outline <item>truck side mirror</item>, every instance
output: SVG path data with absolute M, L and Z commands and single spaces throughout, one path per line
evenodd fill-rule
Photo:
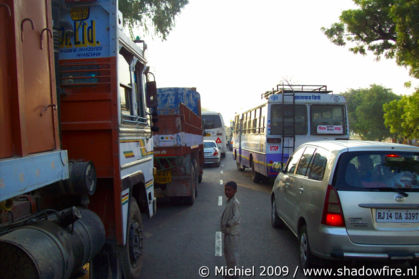
M 157 107 L 157 89 L 156 82 L 154 81 L 147 81 L 146 84 L 146 106 L 149 108 Z

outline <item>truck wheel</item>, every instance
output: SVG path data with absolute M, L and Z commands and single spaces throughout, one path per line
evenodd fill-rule
M 196 193 L 198 181 L 198 176 L 196 172 L 195 162 L 192 162 L 191 177 L 190 181 L 191 187 L 191 195 L 186 198 L 186 204 L 191 205 L 193 205 L 196 197 Z
M 140 274 L 142 266 L 143 258 L 143 232 L 141 212 L 135 199 L 131 197 L 129 212 L 128 228 L 127 242 L 122 253 L 122 267 L 126 275 L 127 279 L 136 279 L 140 278 Z
M 202 182 L 202 175 L 199 174 L 199 168 L 197 163 L 195 159 L 193 162 L 193 164 L 195 168 L 195 178 L 194 182 L 195 186 L 195 197 L 199 196 L 198 195 L 198 186 L 200 182 L 200 178 Z

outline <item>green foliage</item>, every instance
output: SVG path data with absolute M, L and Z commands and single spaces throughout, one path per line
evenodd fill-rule
M 395 58 L 397 63 L 402 66 L 406 66 L 410 68 L 410 74 L 419 79 L 419 0 L 353 0 L 361 9 L 347 10 L 343 11 L 340 17 L 340 22 L 332 24 L 329 28 L 322 27 L 322 30 L 331 41 L 339 46 L 343 46 L 347 43 L 351 44 L 350 50 L 355 53 L 366 54 L 367 50 L 373 52 L 379 59 L 382 55 L 387 58 Z
M 383 106 L 384 112 L 385 125 L 389 128 L 391 133 L 400 141 L 406 139 L 419 139 L 419 91 L 417 91 L 411 96 L 404 96 L 399 100 L 395 100 Z
M 388 130 L 384 124 L 383 111 L 383 104 L 388 103 L 399 98 L 399 97 L 390 90 L 378 85 L 373 85 L 368 89 L 361 89 L 355 90 L 353 89 L 348 92 L 343 94 L 347 101 L 348 113 L 350 128 L 352 132 L 359 134 L 362 139 L 367 140 L 383 140 L 391 135 L 389 129 Z
M 188 2 L 188 0 L 119 0 L 119 10 L 124 14 L 124 25 L 127 25 L 133 38 L 133 30 L 136 26 L 140 26 L 145 29 L 143 30 L 150 31 L 149 25 L 153 27 L 155 33 L 164 40 L 172 29 L 174 25 L 174 21 L 175 17 Z

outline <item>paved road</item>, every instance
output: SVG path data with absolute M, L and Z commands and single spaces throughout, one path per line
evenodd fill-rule
M 149 220 L 144 220 L 145 238 L 145 254 L 142 278 L 149 279 L 180 278 L 201 278 L 198 273 L 200 267 L 207 266 L 210 272 L 209 278 L 223 278 L 214 274 L 215 268 L 225 266 L 224 256 L 216 256 L 216 233 L 219 229 L 219 221 L 225 201 L 222 184 L 229 180 L 235 180 L 239 186 L 237 196 L 240 202 L 241 220 L 241 239 L 240 264 L 245 268 L 254 268 L 255 276 L 247 276 L 241 278 L 263 278 L 258 274 L 263 271 L 263 267 L 274 266 L 282 267 L 284 272 L 288 268 L 289 276 L 276 278 L 292 278 L 296 267 L 298 263 L 297 242 L 294 236 L 287 230 L 276 230 L 271 227 L 270 220 L 270 203 L 269 196 L 271 184 L 256 184 L 251 181 L 249 172 L 239 172 L 236 168 L 231 152 L 227 154 L 220 167 L 208 167 L 204 169 L 203 182 L 199 185 L 198 196 L 193 206 L 176 205 L 159 202 L 156 216 Z M 304 278 L 298 271 L 296 278 Z M 218 206 L 220 197 L 222 197 L 222 206 Z

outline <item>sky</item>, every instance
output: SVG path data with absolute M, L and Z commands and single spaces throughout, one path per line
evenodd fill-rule
M 222 113 L 225 125 L 229 125 L 235 114 L 251 108 L 261 102 L 261 94 L 273 88 L 285 80 L 293 84 L 312 84 L 325 85 L 335 93 L 342 93 L 351 89 L 368 88 L 374 83 L 390 89 L 395 93 L 401 95 L 412 94 L 414 87 L 418 87 L 417 81 L 410 77 L 406 68 L 398 66 L 394 61 L 383 58 L 379 61 L 372 55 L 362 56 L 350 52 L 347 47 L 336 46 L 321 32 L 321 27 L 328 27 L 337 20 L 343 10 L 357 8 L 351 0 L 190 0 L 175 20 L 175 25 L 165 41 L 156 36 L 144 35 L 148 46 L 146 54 L 151 70 L 155 75 L 158 87 L 196 87 L 201 96 L 201 106 L 208 110 Z M 412 81 L 412 88 L 408 89 L 403 86 L 406 81 Z

